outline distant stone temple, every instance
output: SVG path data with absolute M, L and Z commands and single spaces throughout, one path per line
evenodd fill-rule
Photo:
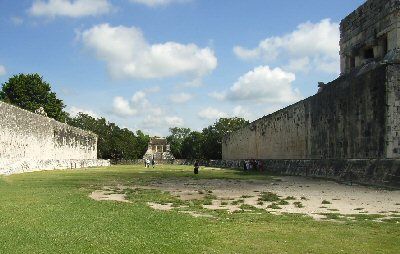
M 170 146 L 165 138 L 155 137 L 154 137 L 150 139 L 150 140 L 147 151 L 142 159 L 168 160 L 172 160 L 175 159 L 172 153 L 171 154 Z

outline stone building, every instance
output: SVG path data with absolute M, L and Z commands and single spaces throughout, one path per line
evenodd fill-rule
M 326 84 L 322 90 L 315 95 L 255 121 L 244 128 L 225 137 L 222 144 L 223 159 L 231 160 L 240 159 L 285 159 L 289 160 L 326 159 L 400 159 L 400 0 L 368 0 L 361 6 L 342 21 L 340 27 L 341 36 L 340 45 L 341 67 L 341 75 L 338 79 Z
M 399 13 L 400 7 L 400 0 L 369 0 L 344 19 L 342 21 L 340 25 L 341 35 L 340 43 L 341 71 L 342 74 L 347 74 L 356 69 L 372 62 L 380 61 L 399 62 L 400 36 L 400 17 Z
M 148 148 L 143 158 L 144 159 L 167 160 L 173 160 L 174 158 L 173 154 L 171 153 L 170 146 L 165 138 L 156 137 L 152 137 L 154 138 L 151 138 L 149 144 L 148 143 Z
M 0 101 L 0 174 L 9 174 L 40 170 L 45 170 L 75 168 L 106 166 L 110 165 L 110 161 L 97 159 L 97 135 L 93 133 L 79 129 L 46 117 L 43 110 L 39 110 L 37 114 Z

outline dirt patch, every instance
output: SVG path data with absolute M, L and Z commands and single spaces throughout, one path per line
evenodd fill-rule
M 209 214 L 205 214 L 197 213 L 193 211 L 178 211 L 181 213 L 188 214 L 192 216 L 197 218 L 201 217 L 210 218 L 215 218 L 215 217 Z
M 93 192 L 89 195 L 89 197 L 97 201 L 115 201 L 122 202 L 131 203 L 130 201 L 126 199 L 126 195 L 123 193 L 115 193 L 116 191 L 116 189 L 111 189 L 108 187 L 106 187 L 102 190 L 97 190 Z
M 288 213 L 293 214 L 305 214 L 318 220 L 332 217 L 332 214 L 349 215 L 367 215 L 378 214 L 382 217 L 376 220 L 391 218 L 393 214 L 400 213 L 400 191 L 392 191 L 353 185 L 354 186 L 345 185 L 330 181 L 311 179 L 300 177 L 281 177 L 271 180 L 239 180 L 217 179 L 178 179 L 158 180 L 147 185 L 130 187 L 118 185 L 117 190 L 122 190 L 126 188 L 154 189 L 167 192 L 183 201 L 207 200 L 210 202 L 202 204 L 202 208 L 213 210 L 225 210 L 230 213 L 238 211 L 252 211 L 260 209 L 276 214 Z M 127 202 L 123 194 L 112 194 L 112 190 L 94 191 L 90 196 L 97 200 L 113 200 Z M 167 211 L 173 209 L 173 204 L 165 204 L 147 203 L 154 209 Z M 179 211 L 191 214 L 193 212 Z
M 152 208 L 156 210 L 165 211 L 169 211 L 173 209 L 174 208 L 172 203 L 165 204 L 161 204 L 150 202 L 146 203 Z
M 280 177 L 273 180 L 236 180 L 212 179 L 190 180 L 167 180 L 150 183 L 148 187 L 169 192 L 182 200 L 195 200 L 203 198 L 208 194 L 216 196 L 211 205 L 204 205 L 203 208 L 214 210 L 226 210 L 230 212 L 241 210 L 241 205 L 247 205 L 266 210 L 276 214 L 289 213 L 299 213 L 308 215 L 316 219 L 326 218 L 323 214 L 327 213 L 350 214 L 378 214 L 389 217 L 394 212 L 400 213 L 400 207 L 395 204 L 400 204 L 400 191 L 394 191 L 382 190 L 355 185 L 351 186 L 330 181 L 311 179 L 300 177 Z M 277 194 L 280 200 L 284 200 L 287 202 L 279 201 L 275 202 L 263 201 L 259 201 L 261 193 L 269 192 Z

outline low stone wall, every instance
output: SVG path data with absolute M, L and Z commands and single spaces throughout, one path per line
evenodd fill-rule
M 0 175 L 8 175 L 29 172 L 40 171 L 44 170 L 67 169 L 73 169 L 93 167 L 104 167 L 112 165 L 109 160 L 93 159 L 80 159 L 78 160 L 72 159 L 70 160 L 41 160 L 33 161 L 35 160 L 25 161 L 20 161 L 13 163 L 0 162 Z
M 267 173 L 298 176 L 315 177 L 335 180 L 339 181 L 381 186 L 393 187 L 400 188 L 400 160 L 396 159 L 381 159 L 383 160 L 374 159 L 370 160 L 366 159 L 354 159 L 352 160 L 256 160 L 261 162 L 262 168 L 257 170 Z M 224 168 L 243 168 L 243 161 L 239 160 L 197 160 L 201 166 Z M 163 160 L 155 162 L 158 164 L 193 165 L 196 160 Z M 132 160 L 134 161 L 113 162 L 113 164 L 144 164 L 144 160 Z
M 264 161 L 266 170 L 275 173 L 287 175 L 318 177 L 342 181 L 373 185 L 397 187 L 400 187 L 400 160 L 375 160 L 355 159 L 353 160 L 268 160 Z

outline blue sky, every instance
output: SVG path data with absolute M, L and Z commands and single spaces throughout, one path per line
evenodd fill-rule
M 246 0 L 73 0 L 19 0 L 0 0 L 0 83 L 6 82 L 10 76 L 20 73 L 39 73 L 49 82 L 72 114 L 80 111 L 102 117 L 133 130 L 140 129 L 152 135 L 167 135 L 169 127 L 177 126 L 200 130 L 221 117 L 238 116 L 253 120 L 312 95 L 317 91 L 317 81 L 331 81 L 339 75 L 338 45 L 339 41 L 338 25 L 340 20 L 364 2 L 364 0 Z

